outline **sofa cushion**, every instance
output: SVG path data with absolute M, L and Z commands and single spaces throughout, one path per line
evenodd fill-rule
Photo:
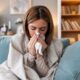
M 80 80 L 80 41 L 78 42 L 74 43 L 76 44 L 71 45 L 68 47 L 66 49 L 61 60 L 58 68 L 55 75 L 55 79 L 53 80 Z
M 63 44 L 63 49 L 65 50 L 67 46 L 71 45 L 70 44 L 70 40 L 66 38 L 62 38 L 61 40 Z
M 0 36 L 0 64 L 5 60 L 7 59 L 9 48 L 10 36 Z

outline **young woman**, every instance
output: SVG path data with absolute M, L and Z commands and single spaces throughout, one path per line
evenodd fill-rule
M 23 27 L 24 33 L 19 33 L 13 36 L 10 42 L 9 54 L 7 59 L 2 65 L 1 63 L 0 70 L 0 80 L 53 80 L 55 72 L 57 68 L 60 58 L 61 58 L 62 50 L 63 47 L 61 41 L 58 40 L 54 38 L 54 28 L 51 14 L 49 10 L 44 6 L 35 6 L 31 8 L 27 11 L 27 12 L 25 16 L 24 25 Z M 36 48 L 35 46 L 37 42 L 42 46 L 41 52 L 37 51 L 36 53 Z M 38 35 L 36 34 L 37 32 L 38 34 Z M 43 38 L 44 36 L 44 40 Z

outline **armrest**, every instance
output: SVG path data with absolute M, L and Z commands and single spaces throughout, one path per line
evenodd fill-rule
M 10 39 L 11 36 L 0 36 L 0 64 L 7 59 L 9 49 L 9 45 Z

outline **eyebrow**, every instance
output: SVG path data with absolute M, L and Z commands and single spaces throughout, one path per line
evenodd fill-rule
M 35 27 L 37 26 L 32 26 L 32 25 L 29 27 Z
M 43 26 L 40 28 L 44 28 L 48 26 Z M 31 25 L 31 27 L 35 27 L 36 29 L 36 26 Z

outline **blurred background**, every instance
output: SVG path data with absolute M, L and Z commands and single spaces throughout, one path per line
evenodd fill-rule
M 40 5 L 44 5 L 50 9 L 48 10 L 50 10 L 52 15 L 55 28 L 55 34 L 57 37 L 57 25 L 58 27 L 57 23 L 58 25 L 57 20 L 58 22 L 57 17 L 58 13 L 57 9 L 58 5 L 57 7 L 58 3 L 57 5 L 57 0 L 24 0 L 24 3 L 23 0 L 0 0 L 0 28 L 4 27 L 2 30 L 3 31 L 4 31 L 8 30 L 8 29 L 11 30 L 12 30 L 12 32 L 16 33 L 17 28 L 19 27 L 19 22 L 21 25 L 21 21 L 24 16 L 25 11 L 23 14 L 22 12 L 24 11 L 20 12 L 19 9 L 20 11 L 19 7 L 22 8 L 27 7 L 26 10 L 27 11 L 31 6 Z M 5 30 L 5 26 L 6 27 L 8 28 Z M 16 11 L 11 10 L 13 9 Z

